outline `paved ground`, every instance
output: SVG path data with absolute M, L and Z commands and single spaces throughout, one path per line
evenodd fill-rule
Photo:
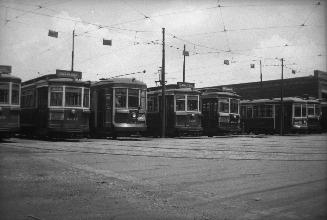
M 233 137 L 162 139 L 141 138 L 116 140 L 94 139 L 75 141 L 62 141 L 52 142 L 32 140 L 14 139 L 0 143 L 0 206 L 0 219 L 191 219 L 317 219 L 327 219 L 327 134 L 321 135 L 287 136 L 241 136 Z

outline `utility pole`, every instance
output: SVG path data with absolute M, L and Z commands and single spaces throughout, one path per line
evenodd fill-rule
M 72 59 L 71 70 L 73 73 L 74 69 L 74 44 L 75 30 L 73 30 L 73 34 L 72 45 Z
M 161 76 L 162 94 L 162 132 L 161 137 L 164 138 L 165 138 L 166 134 L 166 105 L 165 88 L 165 28 L 162 28 L 163 39 L 162 42 L 162 72 Z
M 281 89 L 280 87 L 281 91 L 281 100 L 280 105 L 281 109 L 280 128 L 280 135 L 283 136 L 284 134 L 284 108 L 283 97 L 284 93 L 283 89 L 284 91 L 283 78 L 283 71 L 284 63 L 283 65 L 284 60 L 285 59 L 281 58 L 281 68 L 282 66 L 281 75 L 281 85 L 280 83 Z
M 186 53 L 185 55 L 186 48 L 185 50 L 186 46 L 184 43 L 183 57 L 184 58 L 183 61 L 183 83 L 185 83 L 185 57 Z

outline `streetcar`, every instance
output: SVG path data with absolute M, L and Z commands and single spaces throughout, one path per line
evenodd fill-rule
M 134 78 L 114 78 L 110 79 L 103 79 L 98 82 L 92 83 L 91 88 L 91 121 L 90 119 L 91 136 L 96 137 L 107 137 L 111 136 L 114 140 L 118 136 L 122 136 L 139 135 L 146 131 L 147 126 L 146 123 L 146 91 L 147 87 L 146 84 Z
M 232 89 L 228 88 L 220 88 L 218 89 L 208 89 L 202 92 L 201 98 L 202 102 L 202 118 L 203 134 L 210 136 L 224 134 L 238 133 L 241 131 L 240 124 L 240 98 Z
M 166 104 L 166 132 L 167 136 L 171 136 L 194 135 L 199 136 L 202 132 L 201 120 L 200 101 L 200 92 L 194 89 L 194 83 L 179 83 L 173 84 L 166 85 L 165 96 Z M 162 110 L 162 91 L 161 87 L 153 87 L 148 89 L 147 102 L 147 107 L 148 115 L 147 119 L 148 129 L 148 134 L 155 136 L 160 136 L 162 131 L 162 118 L 161 114 Z
M 61 70 L 56 70 L 56 74 L 49 74 L 32 79 L 22 83 L 21 123 L 21 131 L 23 135 L 41 137 L 41 138 L 64 137 L 82 137 L 88 135 L 89 129 L 90 103 L 90 82 L 81 80 L 82 76 L 82 72 Z
M 11 66 L 0 65 L 0 70 L 0 138 L 9 137 L 20 131 L 20 95 L 21 79 L 17 77 L 11 75 Z
M 254 133 L 276 133 L 281 131 L 281 103 L 280 98 L 274 98 L 272 99 L 267 99 L 247 100 L 241 101 L 241 115 L 243 130 L 247 133 L 253 132 Z M 320 121 L 320 104 L 319 100 L 313 99 L 305 99 L 297 97 L 285 97 L 283 100 L 284 111 L 283 124 L 283 129 L 284 133 L 297 133 L 316 132 L 321 130 Z

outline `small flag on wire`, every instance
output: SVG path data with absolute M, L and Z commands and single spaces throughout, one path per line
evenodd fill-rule
M 224 64 L 227 65 L 229 65 L 229 60 L 224 60 Z
M 183 55 L 185 56 L 189 56 L 189 51 L 183 51 Z
M 292 69 L 292 74 L 296 74 L 296 70 Z
M 255 64 L 250 64 L 250 68 L 255 68 Z
M 112 46 L 112 40 L 103 39 L 103 45 L 107 45 Z
M 58 32 L 57 32 L 53 30 L 49 30 L 48 35 L 48 36 L 58 38 Z

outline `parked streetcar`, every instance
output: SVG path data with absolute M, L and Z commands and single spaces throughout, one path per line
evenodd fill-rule
M 82 73 L 75 71 L 56 70 L 56 74 L 51 74 L 42 76 L 22 83 L 22 100 L 21 125 L 22 133 L 29 136 L 50 137 L 69 137 L 74 136 L 78 137 L 86 135 L 89 131 L 90 97 L 90 82 L 82 81 Z
M 166 99 L 166 134 L 169 136 L 178 136 L 186 134 L 191 135 L 200 135 L 202 131 L 201 121 L 200 102 L 200 92 L 194 89 L 194 84 L 190 83 L 180 83 L 176 84 L 166 85 L 166 89 L 165 93 Z M 162 128 L 162 119 L 161 115 L 162 109 L 162 92 L 161 87 L 154 87 L 148 89 L 148 95 L 147 104 L 148 116 L 147 120 L 149 135 L 160 136 Z
M 0 137 L 9 137 L 18 132 L 20 127 L 20 93 L 21 79 L 17 77 L 11 75 L 11 66 L 7 66 L 1 65 L 0 68 Z
M 104 79 L 91 85 L 91 97 L 92 101 L 91 106 L 91 119 L 90 123 L 91 131 L 91 135 L 96 137 L 100 136 L 104 137 L 111 136 L 115 138 L 118 136 L 124 136 L 141 133 L 146 131 L 146 84 L 133 78 L 115 78 L 111 79 Z
M 248 101 L 241 101 L 241 115 L 243 128 L 245 132 L 262 133 L 273 133 L 280 132 L 281 126 L 281 109 L 280 98 L 276 98 L 272 99 L 260 99 Z M 298 132 L 307 132 L 320 131 L 320 101 L 313 99 L 304 99 L 296 97 L 287 97 L 283 99 L 284 112 L 283 123 L 283 130 L 285 133 Z
M 227 88 L 223 88 L 221 89 L 210 89 L 203 91 L 201 96 L 202 104 L 202 116 L 203 114 L 202 122 L 204 134 L 211 136 L 220 134 L 233 133 L 237 133 L 241 131 L 240 126 L 240 121 L 239 106 L 240 100 L 239 96 L 231 90 Z

